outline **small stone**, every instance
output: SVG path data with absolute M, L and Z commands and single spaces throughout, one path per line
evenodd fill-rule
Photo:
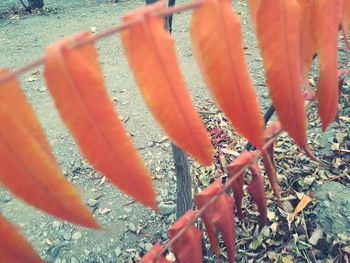
M 62 263 L 62 260 L 60 258 L 56 258 L 58 259 L 55 259 L 54 263 Z
M 2 195 L 1 200 L 2 202 L 7 203 L 11 201 L 12 199 L 13 198 L 9 195 L 7 194 L 3 194 L 5 195 Z
M 131 213 L 132 212 L 132 208 L 127 207 L 123 209 L 126 213 Z
M 138 245 L 141 249 L 145 249 L 145 244 L 141 242 L 139 243 L 138 244 Z
M 69 241 L 72 239 L 72 235 L 71 234 L 67 232 L 66 234 L 65 232 L 63 236 L 64 240 Z
M 157 195 L 156 198 L 156 202 L 159 203 L 163 201 L 163 199 L 161 195 Z
M 145 243 L 144 246 L 145 250 L 148 251 L 153 247 L 153 244 L 149 243 Z
M 172 203 L 167 203 L 161 202 L 159 205 L 160 214 L 163 215 L 169 215 L 173 213 L 174 211 L 175 213 L 176 205 Z
M 58 229 L 61 227 L 61 222 L 57 221 L 54 221 L 52 224 L 53 228 L 57 230 Z
M 88 202 L 88 206 L 93 207 L 99 206 L 97 205 L 99 204 L 98 200 L 94 199 L 89 199 Z
M 71 257 L 70 262 L 73 263 L 79 263 L 78 259 L 74 258 L 76 257 Z
M 44 92 L 47 91 L 47 88 L 45 87 L 42 87 L 38 88 L 39 93 L 40 92 Z
M 88 257 L 90 255 L 91 251 L 87 250 L 89 249 L 84 248 L 84 252 Z
M 56 246 L 53 246 L 48 249 L 48 254 L 55 258 L 57 257 L 60 251 L 60 247 Z
M 133 223 L 129 223 L 128 226 L 128 228 L 130 231 L 135 233 L 137 229 L 136 228 L 135 224 Z
M 73 241 L 74 240 L 78 240 L 82 238 L 82 233 L 78 231 L 79 232 L 75 232 L 72 236 Z
M 114 251 L 114 252 L 117 258 L 118 257 L 121 255 L 122 251 L 118 246 Z
M 97 30 L 97 28 L 95 27 L 91 27 L 90 30 L 91 33 L 95 33 Z

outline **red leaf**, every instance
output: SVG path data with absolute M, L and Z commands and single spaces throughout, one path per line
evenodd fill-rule
M 165 258 L 162 256 L 160 256 L 157 258 L 158 253 L 160 253 L 162 248 L 160 244 L 161 243 L 156 243 L 152 248 L 152 249 L 147 252 L 142 258 L 140 261 L 140 263 L 168 263 L 172 261 L 169 261 Z
M 338 67 L 338 30 L 341 13 L 341 9 L 343 0 L 328 0 L 318 1 L 314 0 L 313 17 L 314 15 L 313 26 L 313 31 L 317 46 L 317 51 L 319 59 L 320 75 L 319 82 L 318 82 L 316 95 L 318 100 L 318 112 L 321 119 L 323 132 L 334 119 L 338 110 L 338 99 L 339 95 L 337 67 Z
M 0 262 L 9 262 L 16 263 L 16 262 L 20 263 L 24 262 L 28 263 L 43 262 L 32 247 L 30 245 L 18 232 L 16 228 L 4 219 L 0 214 Z
M 259 226 L 260 231 L 266 223 L 267 221 L 267 203 L 266 199 L 264 186 L 263 179 L 260 173 L 260 170 L 256 161 L 250 166 L 250 170 L 252 174 L 252 180 L 249 184 L 248 187 L 248 191 L 253 198 L 256 203 L 257 204 L 260 215 Z
M 241 28 L 239 18 L 232 9 L 231 1 L 227 0 L 206 0 L 200 8 L 194 9 L 191 26 L 191 34 L 194 51 L 202 73 L 211 92 L 216 101 L 238 132 L 245 137 L 255 146 L 259 148 L 262 146 L 263 138 L 263 128 L 264 124 L 256 94 L 252 84 L 244 57 Z
M 164 3 L 161 1 L 156 4 L 148 6 L 131 13 L 124 18 L 124 21 L 129 21 L 139 17 L 140 21 L 134 24 L 121 34 L 122 44 L 130 66 L 132 70 L 137 83 L 143 95 L 145 101 L 154 116 L 171 139 L 179 146 L 190 153 L 193 157 L 197 159 L 205 165 L 210 165 L 213 160 L 213 148 L 206 130 L 193 105 L 190 97 L 186 89 L 177 61 L 172 39 L 169 34 L 164 28 L 164 19 L 155 17 L 154 12 L 164 10 Z
M 255 30 L 256 30 L 257 26 L 257 17 L 260 6 L 262 0 L 248 0 L 249 7 L 252 24 Z
M 278 184 L 277 176 L 274 161 L 274 154 L 273 143 L 271 143 L 268 148 L 264 151 L 262 151 L 263 161 L 268 178 L 272 189 L 279 203 L 281 197 L 280 188 Z M 265 142 L 269 141 L 270 139 L 275 137 L 281 130 L 282 129 L 281 125 L 279 121 L 275 121 L 265 130 L 264 139 L 265 137 Z
M 265 68 L 268 85 L 275 109 L 284 128 L 300 147 L 305 148 L 306 142 L 305 138 L 306 134 L 306 113 L 304 107 L 304 101 L 302 92 L 300 87 L 301 83 L 301 72 L 299 59 L 300 55 L 300 34 L 301 26 L 300 22 L 301 10 L 297 1 L 287 1 L 265 0 L 260 3 L 257 13 L 257 33 Z
M 313 17 L 314 19 L 313 12 L 313 8 L 312 8 L 314 0 L 298 0 L 301 8 L 301 25 L 302 23 L 301 32 L 300 42 L 301 66 L 301 71 L 303 83 L 307 89 L 310 94 L 311 90 L 309 86 L 309 81 L 308 74 L 310 70 L 311 66 L 313 62 L 313 57 L 316 52 L 316 44 L 315 39 L 313 34 L 312 21 Z
M 229 165 L 228 166 L 228 174 L 230 178 L 233 176 L 246 165 L 256 156 L 255 152 L 244 151 Z M 235 180 L 234 180 L 231 186 L 233 190 L 234 198 L 237 210 L 237 213 L 240 218 L 243 218 L 242 207 L 242 203 L 244 192 L 243 193 L 244 177 L 244 173 L 243 173 Z
M 6 103 L 8 107 L 13 107 L 11 113 L 12 115 L 16 115 L 16 118 L 26 127 L 28 131 L 41 145 L 49 157 L 50 156 L 54 160 L 55 160 L 48 142 L 36 116 L 29 103 L 28 103 L 24 94 L 19 87 L 19 83 L 15 80 L 12 80 L 2 85 L 4 86 L 1 88 L 5 91 L 2 92 L 7 95 L 6 96 L 1 103 Z M 10 71 L 5 69 L 0 69 L 0 78 L 5 75 L 10 73 Z
M 229 262 L 234 262 L 235 250 L 235 229 L 233 211 L 233 200 L 230 196 L 223 192 L 215 201 L 211 203 L 202 215 L 203 220 L 208 236 L 210 242 L 217 257 L 220 257 L 219 254 L 218 244 L 216 236 L 216 231 L 217 229 L 221 231 L 224 242 L 226 246 Z M 203 192 L 200 193 L 195 196 L 195 203 L 199 209 L 208 203 L 211 198 L 216 195 L 222 191 L 222 185 L 220 180 L 217 180 L 206 188 Z
M 202 233 L 195 227 L 192 224 L 174 243 L 172 247 L 178 261 L 182 263 L 191 263 L 202 262 L 202 250 L 201 245 L 202 239 Z M 174 223 L 168 231 L 168 235 L 170 239 L 172 238 L 179 232 L 187 225 L 189 224 L 195 215 L 195 213 L 193 210 L 189 210 L 189 211 Z
M 278 184 L 278 181 L 276 171 L 273 163 L 271 159 L 270 155 L 267 151 L 263 151 L 262 153 L 264 166 L 272 189 L 278 201 L 279 202 L 280 202 L 281 194 L 280 188 Z
M 344 35 L 344 39 L 347 34 L 350 28 L 350 0 L 343 0 L 343 5 L 341 21 L 343 28 L 345 34 Z
M 78 49 L 74 48 L 74 44 L 89 38 L 89 33 L 80 33 L 64 39 L 52 45 L 47 48 L 47 58 L 45 64 L 45 77 L 51 94 L 63 120 L 75 138 L 83 154 L 96 170 L 100 171 L 123 191 L 143 204 L 152 208 L 156 209 L 155 195 L 152 182 L 148 172 L 126 133 L 122 124 L 106 91 L 103 80 L 103 76 L 99 67 L 96 50 L 92 44 L 87 45 Z
M 12 192 L 16 195 L 35 207 L 62 219 L 91 228 L 99 228 L 96 222 L 89 212 L 84 206 L 76 190 L 61 173 L 48 144 L 44 134 L 36 117 L 19 86 L 17 80 L 11 80 L 0 85 L 0 121 L 1 125 L 0 132 L 0 182 Z M 0 77 L 6 72 L 2 71 Z

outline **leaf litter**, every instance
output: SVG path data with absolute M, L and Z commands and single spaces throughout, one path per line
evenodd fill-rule
M 276 171 L 281 193 L 281 205 L 279 205 L 268 182 L 267 175 L 263 174 L 268 208 L 267 213 L 268 222 L 259 234 L 258 223 L 259 214 L 257 208 L 249 194 L 245 183 L 242 207 L 244 217 L 243 221 L 235 217 L 236 227 L 236 262 L 316 262 L 320 260 L 327 262 L 333 262 L 333 260 L 348 260 L 350 251 L 349 238 L 339 233 L 335 239 L 328 239 L 324 228 L 319 225 L 316 208 L 319 201 L 312 195 L 319 185 L 332 181 L 336 181 L 350 187 L 350 119 L 348 118 L 350 110 L 350 81 L 345 80 L 340 101 L 340 110 L 337 123 L 333 124 L 325 133 L 321 133 L 321 124 L 317 114 L 316 107 L 312 106 L 308 113 L 309 125 L 308 143 L 319 159 L 327 163 L 327 165 L 321 165 L 308 159 L 286 134 L 282 133 L 276 140 L 274 144 Z M 197 110 L 206 126 L 215 149 L 214 164 L 210 167 L 204 167 L 194 161 L 191 168 L 194 175 L 194 182 L 195 192 L 200 191 L 219 178 L 223 178 L 227 176 L 226 166 L 242 152 L 247 142 L 234 131 L 225 115 L 217 109 L 214 103 L 207 99 L 205 103 L 197 106 Z M 220 245 L 221 257 L 226 258 L 223 242 L 220 238 Z M 265 173 L 261 159 L 259 165 Z

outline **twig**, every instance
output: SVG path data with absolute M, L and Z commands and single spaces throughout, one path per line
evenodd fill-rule
M 161 250 L 157 253 L 156 258 L 158 258 L 168 249 L 169 249 L 176 240 L 181 237 L 186 230 L 197 221 L 197 220 L 211 204 L 215 202 L 218 198 L 230 188 L 232 184 L 238 177 L 242 175 L 245 170 L 249 167 L 261 156 L 263 151 L 267 150 L 270 145 L 274 143 L 274 142 L 277 137 L 283 130 L 281 130 L 266 142 L 264 144 L 261 150 L 258 150 L 256 156 L 251 158 L 249 162 L 243 167 L 230 177 L 223 186 L 220 192 L 219 192 L 208 201 L 202 208 L 198 210 L 194 217 L 172 238 L 165 244 L 163 246 Z M 311 100 L 307 102 L 306 109 L 310 107 L 315 100 Z

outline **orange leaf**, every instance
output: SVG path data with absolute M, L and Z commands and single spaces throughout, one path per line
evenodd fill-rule
M 312 200 L 312 198 L 310 196 L 306 195 L 305 194 L 298 204 L 291 216 L 292 216 L 292 220 L 294 219 L 296 215 L 302 211 Z
M 281 197 L 280 188 L 278 184 L 277 176 L 274 161 L 274 154 L 273 143 L 264 151 L 262 151 L 263 161 L 268 178 L 269 181 L 275 195 L 279 203 Z M 269 141 L 270 139 L 274 137 L 280 132 L 282 128 L 280 123 L 279 121 L 275 121 L 266 129 L 264 134 L 265 142 Z
M 201 232 L 192 225 L 174 242 L 172 247 L 178 261 L 182 263 L 193 263 L 202 262 L 202 247 L 201 249 L 202 236 Z M 188 224 L 189 224 L 195 215 L 195 213 L 193 210 L 189 210 L 189 211 L 174 223 L 168 231 L 168 235 L 170 239 L 172 238 Z
M 1 125 L 0 132 L 0 182 L 16 195 L 37 208 L 68 221 L 85 226 L 95 228 L 99 227 L 89 212 L 84 206 L 74 187 L 71 185 L 61 173 L 50 150 L 47 142 L 33 111 L 27 102 L 16 80 L 11 80 L 0 85 L 0 121 Z
M 204 126 L 194 108 L 189 95 L 186 89 L 177 61 L 172 39 L 169 34 L 164 28 L 164 18 L 157 18 L 154 14 L 155 11 L 159 11 L 164 9 L 164 3 L 161 1 L 157 3 L 138 10 L 124 17 L 124 21 L 129 21 L 137 17 L 141 20 L 134 24 L 121 34 L 122 44 L 130 66 L 132 70 L 137 83 L 143 95 L 145 101 L 154 116 L 171 139 L 180 147 L 187 151 L 194 157 L 207 166 L 213 162 L 213 149 L 208 135 Z
M 343 0 L 343 9 L 342 16 L 341 20 L 343 28 L 346 37 L 346 35 L 350 28 L 350 0 Z
M 29 263 L 40 262 L 44 262 L 36 253 L 29 243 L 20 235 L 15 227 L 4 219 L 0 214 L 0 262 L 10 262 L 14 263 L 16 262 L 20 263 L 25 262 Z
M 64 39 L 52 45 L 47 48 L 47 57 L 45 65 L 45 77 L 51 94 L 63 120 L 75 138 L 83 154 L 96 170 L 100 171 L 117 186 L 123 191 L 143 204 L 152 208 L 156 209 L 155 195 L 152 182 L 142 160 L 134 148 L 130 139 L 127 135 L 110 99 L 105 88 L 101 71 L 99 67 L 96 50 L 92 44 L 76 49 L 73 45 L 90 37 L 88 33 L 80 33 Z
M 265 0 L 261 2 L 257 14 L 257 33 L 264 64 L 268 85 L 275 109 L 284 128 L 300 147 L 305 148 L 306 142 L 305 138 L 306 134 L 306 113 L 304 107 L 304 101 L 301 89 L 301 72 L 299 59 L 300 55 L 300 34 L 301 26 L 300 22 L 301 10 L 297 1 L 287 1 Z
M 301 8 L 301 25 L 302 23 L 301 32 L 300 43 L 301 64 L 301 68 L 302 80 L 305 87 L 309 87 L 308 76 L 309 71 L 313 62 L 313 57 L 316 52 L 316 44 L 313 32 L 312 23 L 313 18 L 314 20 L 313 9 L 313 0 L 298 0 Z
M 264 124 L 256 94 L 252 84 L 244 57 L 241 28 L 239 18 L 232 9 L 230 0 L 206 0 L 200 8 L 194 9 L 191 26 L 191 34 L 194 51 L 199 65 L 208 86 L 213 96 L 236 130 L 255 146 L 259 148 L 262 146 L 263 136 L 263 128 Z
M 318 101 L 318 112 L 321 119 L 323 132 L 334 119 L 338 110 L 338 100 L 339 94 L 337 66 L 338 68 L 338 29 L 340 20 L 342 4 L 343 0 L 329 0 L 317 1 L 315 0 L 313 12 L 314 17 L 313 26 L 313 31 L 316 39 L 317 47 L 317 51 L 319 59 L 320 75 L 319 81 L 317 85 L 317 90 L 316 94 Z
M 261 1 L 263 0 L 248 0 L 249 7 L 252 24 L 255 30 L 256 30 L 257 26 L 257 19 L 258 11 L 260 7 Z
M 3 92 L 6 96 L 1 103 L 6 104 L 8 108 L 12 107 L 11 114 L 15 116 L 27 129 L 30 134 L 39 142 L 49 157 L 50 156 L 54 160 L 55 160 L 48 142 L 44 133 L 30 104 L 28 103 L 24 94 L 21 90 L 17 81 L 18 80 L 12 80 L 3 84 L 2 88 Z M 0 78 L 11 72 L 6 69 L 0 69 Z
M 262 152 L 264 166 L 272 189 L 278 201 L 279 202 L 280 202 L 281 194 L 280 188 L 278 184 L 278 181 L 276 171 L 274 165 L 272 161 L 269 153 L 266 150 Z
M 235 176 L 235 174 L 251 161 L 256 155 L 256 153 L 255 152 L 243 151 L 235 160 L 228 165 L 228 173 L 229 177 Z M 244 175 L 243 173 L 235 180 L 234 180 L 231 186 L 233 191 L 234 197 L 235 202 L 237 210 L 237 213 L 240 218 L 243 218 L 242 207 L 242 202 L 244 193 L 243 191 L 244 179 Z
M 252 179 L 248 186 L 248 191 L 253 198 L 256 203 L 257 204 L 260 215 L 259 226 L 260 231 L 266 223 L 267 221 L 267 203 L 266 199 L 264 186 L 263 179 L 260 172 L 257 162 L 255 162 L 250 166 L 250 170 L 252 174 Z
M 211 203 L 202 215 L 203 220 L 208 236 L 210 242 L 217 257 L 220 257 L 219 254 L 218 244 L 216 236 L 216 231 L 217 229 L 221 231 L 222 237 L 226 246 L 229 262 L 234 262 L 235 250 L 235 229 L 233 207 L 233 200 L 228 194 L 224 193 Z M 222 191 L 222 187 L 221 180 L 217 180 L 206 188 L 203 192 L 200 193 L 195 196 L 195 203 L 199 209 L 208 203 L 211 198 L 216 195 Z
M 157 258 L 158 253 L 160 253 L 162 248 L 160 244 L 161 243 L 156 243 L 142 258 L 140 261 L 140 263 L 168 263 L 172 261 L 168 261 L 165 257 L 161 256 L 160 256 Z

